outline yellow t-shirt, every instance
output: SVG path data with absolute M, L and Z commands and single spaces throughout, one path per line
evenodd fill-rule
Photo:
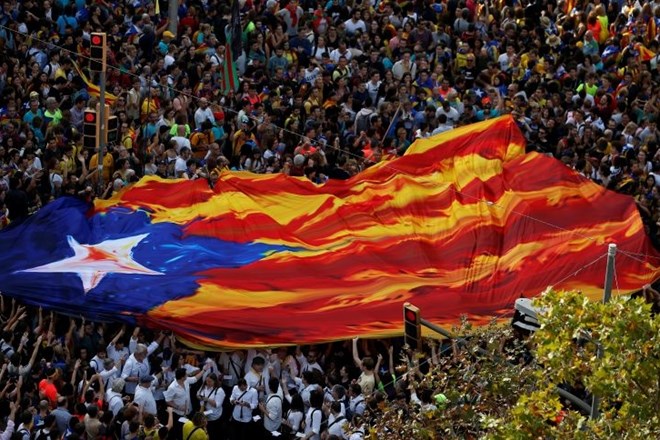
M 191 419 L 184 424 L 183 429 L 183 440 L 209 440 L 207 432 L 202 428 L 196 429 Z

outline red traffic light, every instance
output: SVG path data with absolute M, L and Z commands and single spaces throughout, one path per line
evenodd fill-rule
M 411 321 L 416 322 L 417 320 L 417 314 L 413 311 L 409 309 L 406 309 L 405 312 L 405 318 L 407 321 Z
M 95 122 L 96 119 L 96 115 L 94 113 L 88 112 L 90 113 L 86 113 L 84 117 L 85 118 L 85 122 L 91 123 Z
M 91 43 L 94 45 L 101 45 L 102 43 L 102 38 L 100 37 L 101 36 L 95 35 L 91 37 Z

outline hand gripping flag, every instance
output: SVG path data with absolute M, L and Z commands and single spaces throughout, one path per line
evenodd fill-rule
M 457 323 L 463 314 L 478 325 L 513 311 L 514 301 L 522 295 L 534 297 L 549 286 L 579 290 L 591 298 L 601 297 L 608 243 L 616 243 L 621 251 L 617 258 L 618 293 L 629 293 L 658 278 L 660 257 L 650 244 L 632 198 L 609 191 L 585 179 L 555 159 L 536 153 L 525 153 L 524 139 L 511 117 L 502 117 L 415 141 L 403 157 L 375 165 L 348 180 L 317 185 L 305 179 L 282 175 L 256 175 L 245 172 L 225 172 L 213 190 L 206 182 L 145 178 L 108 201 L 99 201 L 92 207 L 74 198 L 59 198 L 25 221 L 0 232 L 0 285 L 4 293 L 31 304 L 93 319 L 126 321 L 175 331 L 183 339 L 201 347 L 240 347 L 311 343 L 355 337 L 393 336 L 402 334 L 401 305 L 408 300 L 420 308 L 425 319 L 447 326 Z

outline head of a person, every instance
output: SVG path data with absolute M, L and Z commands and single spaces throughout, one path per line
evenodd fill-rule
M 255 371 L 259 373 L 263 372 L 263 371 L 265 367 L 265 359 L 261 356 L 255 356 L 253 360 L 252 361 L 252 367 Z
M 144 361 L 146 359 L 147 355 L 147 349 L 146 345 L 142 344 L 137 344 L 134 354 L 135 359 L 140 362 Z
M 119 379 L 115 379 L 111 388 L 112 391 L 116 393 L 122 393 L 123 390 L 125 386 L 125 382 L 124 379 L 120 378 Z
M 242 392 L 246 391 L 248 387 L 247 382 L 244 378 L 242 378 L 238 380 L 237 385 Z
M 268 387 L 271 393 L 277 393 L 278 389 L 279 389 L 280 383 L 279 379 L 277 377 L 273 377 L 271 378 L 270 378 L 268 383 Z
M 318 389 L 314 390 L 310 393 L 310 406 L 313 408 L 317 409 L 321 409 L 324 399 L 324 395 L 322 391 Z
M 218 376 L 214 373 L 210 373 L 207 377 L 205 381 L 206 386 L 212 389 L 217 388 L 220 386 L 220 382 L 219 384 Z
M 346 390 L 343 385 L 337 384 L 332 387 L 332 391 L 331 392 L 334 399 L 339 401 L 344 399 L 344 398 L 346 394 Z
M 175 379 L 178 381 L 184 380 L 187 376 L 187 370 L 184 368 L 177 368 L 175 372 Z

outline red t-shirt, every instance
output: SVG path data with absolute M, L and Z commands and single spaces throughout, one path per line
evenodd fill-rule
M 57 401 L 57 390 L 54 384 L 50 382 L 46 379 L 42 379 L 39 384 L 39 390 L 41 394 L 45 396 L 48 400 L 50 404 L 51 408 L 55 408 Z

